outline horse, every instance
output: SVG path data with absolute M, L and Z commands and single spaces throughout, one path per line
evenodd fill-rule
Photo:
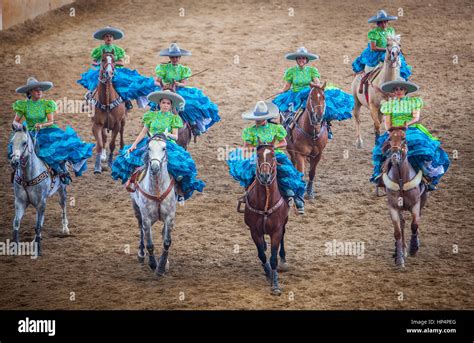
M 113 155 L 115 148 L 115 139 L 120 132 L 120 149 L 123 149 L 124 145 L 123 135 L 126 119 L 126 109 L 124 101 L 114 88 L 112 81 L 114 74 L 115 65 L 114 60 L 114 53 L 103 50 L 99 76 L 99 83 L 91 102 L 95 107 L 94 115 L 92 119 L 93 123 L 92 130 L 97 143 L 96 148 L 96 159 L 94 169 L 94 174 L 101 174 L 102 170 L 101 161 L 107 160 L 105 147 L 107 142 L 107 135 L 106 130 L 112 130 L 109 146 L 108 166 L 111 168 L 113 160 Z
M 380 111 L 381 102 L 387 95 L 380 89 L 380 85 L 385 82 L 399 79 L 401 63 L 400 59 L 401 49 L 399 35 L 388 35 L 385 58 L 383 64 L 367 74 L 367 77 L 362 78 L 356 75 L 351 85 L 352 93 L 354 100 L 354 110 L 353 114 L 355 119 L 356 133 L 356 145 L 360 150 L 363 146 L 363 140 L 361 136 L 360 125 L 360 110 L 362 105 L 368 108 L 374 123 L 375 141 L 380 135 L 380 131 L 382 119 L 382 114 Z M 368 78 L 373 80 L 368 82 L 365 87 L 365 95 L 359 92 L 362 88 L 361 84 Z
M 404 229 L 405 221 L 402 211 L 409 211 L 412 217 L 411 228 L 412 233 L 410 243 L 409 252 L 411 256 L 415 256 L 419 248 L 419 221 L 422 209 L 426 204 L 428 196 L 425 185 L 422 181 L 422 170 L 416 173 L 407 158 L 408 152 L 406 141 L 406 127 L 391 127 L 389 130 L 389 146 L 390 152 L 383 169 L 388 171 L 382 174 L 383 179 L 387 196 L 389 212 L 394 227 L 395 247 L 394 257 L 396 266 L 402 268 L 405 266 L 406 248 L 406 243 L 404 237 Z
M 306 186 L 306 197 L 311 199 L 315 198 L 313 186 L 317 166 L 322 156 L 323 151 L 328 141 L 328 131 L 323 119 L 326 105 L 324 91 L 326 84 L 325 82 L 321 87 L 311 87 L 304 111 L 299 117 L 293 119 L 294 125 L 287 126 L 288 139 L 287 140 L 287 151 L 289 152 L 292 162 L 300 172 L 305 173 L 305 161 L 310 162 L 309 179 Z
M 13 135 L 11 140 L 12 148 L 10 163 L 14 170 L 13 175 L 13 187 L 15 198 L 15 216 L 13 222 L 13 237 L 12 241 L 18 244 L 20 223 L 27 207 L 31 204 L 36 210 L 35 241 L 36 247 L 36 253 L 38 256 L 42 254 L 41 248 L 42 230 L 47 199 L 57 192 L 59 195 L 59 201 L 62 211 L 62 235 L 69 235 L 68 221 L 66 212 L 67 200 L 67 196 L 66 185 L 61 182 L 58 175 L 52 176 L 48 167 L 36 154 L 35 149 L 35 143 L 25 127 L 12 125 Z
M 279 286 L 278 279 L 278 271 L 286 271 L 288 268 L 284 246 L 284 239 L 285 229 L 288 219 L 289 206 L 282 196 L 279 190 L 277 180 L 276 160 L 274 149 L 274 142 L 267 144 L 259 143 L 256 149 L 257 156 L 256 173 L 255 181 L 249 186 L 246 192 L 244 218 L 246 224 L 250 229 L 252 238 L 257 248 L 258 256 L 261 261 L 266 277 L 271 285 L 271 294 L 280 296 L 282 292 Z M 270 263 L 267 262 L 266 249 L 265 234 L 269 235 L 271 239 L 271 252 Z M 277 259 L 278 252 L 281 260 L 280 266 Z
M 173 178 L 169 175 L 167 167 L 166 136 L 162 134 L 153 135 L 149 140 L 143 158 L 145 163 L 143 167 L 133 174 L 126 186 L 131 195 L 132 205 L 135 216 L 137 219 L 140 232 L 140 237 L 138 255 L 139 262 L 143 264 L 145 257 L 145 251 L 144 238 L 146 238 L 146 247 L 149 259 L 148 263 L 151 269 L 155 271 L 156 275 L 163 276 L 169 269 L 168 253 L 171 245 L 171 232 L 175 224 L 176 206 L 176 195 L 174 189 L 175 183 Z M 164 249 L 158 263 L 158 265 L 154 254 L 154 246 L 152 238 L 152 225 L 159 220 L 164 223 L 162 231 L 163 243 Z

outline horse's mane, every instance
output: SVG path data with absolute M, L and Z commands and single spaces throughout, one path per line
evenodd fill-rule
M 395 42 L 399 44 L 401 43 L 401 36 L 400 34 L 389 33 L 386 37 L 388 42 L 390 40 Z

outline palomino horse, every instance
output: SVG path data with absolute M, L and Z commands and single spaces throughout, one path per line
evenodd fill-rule
M 262 263 L 267 279 L 271 284 L 271 293 L 274 295 L 281 295 L 281 289 L 279 288 L 277 266 L 280 271 L 287 271 L 286 257 L 284 247 L 284 242 L 285 226 L 288 220 L 289 206 L 280 193 L 278 186 L 277 179 L 276 161 L 273 142 L 270 144 L 259 144 L 256 149 L 257 153 L 256 179 L 247 190 L 245 197 L 245 204 L 244 219 L 246 224 L 250 229 L 252 238 L 258 250 L 258 256 Z M 271 252 L 270 263 L 267 262 L 266 249 L 265 234 L 269 235 L 271 239 Z M 279 253 L 281 261 L 280 266 L 278 265 L 277 254 Z
M 13 241 L 19 243 L 19 229 L 21 220 L 27 207 L 31 204 L 36 210 L 35 240 L 36 246 L 36 253 L 41 256 L 41 241 L 43 224 L 47 198 L 58 192 L 59 194 L 59 202 L 62 209 L 62 232 L 65 236 L 69 234 L 68 221 L 66 214 L 67 196 L 66 185 L 61 182 L 58 175 L 53 177 L 44 162 L 35 154 L 35 144 L 27 130 L 24 126 L 13 126 L 14 134 L 11 140 L 12 147 L 11 166 L 15 169 L 14 174 L 13 186 L 15 198 L 15 217 L 13 223 Z
M 357 138 L 356 143 L 357 148 L 362 148 L 363 144 L 363 140 L 361 136 L 360 123 L 360 110 L 362 105 L 369 109 L 374 123 L 375 140 L 380 135 L 380 131 L 382 119 L 382 114 L 380 111 L 381 102 L 386 95 L 380 90 L 380 85 L 385 82 L 399 79 L 400 75 L 400 68 L 401 64 L 400 59 L 401 48 L 399 35 L 391 35 L 387 37 L 387 44 L 385 58 L 381 67 L 374 70 L 375 78 L 367 84 L 364 94 L 358 93 L 363 79 L 357 74 L 352 83 L 352 94 L 355 100 L 354 107 L 354 114 L 356 129 L 356 134 Z M 374 77 L 369 75 L 369 78 Z
M 106 152 L 105 148 L 107 141 L 107 135 L 106 130 L 112 130 L 111 139 L 109 145 L 109 150 L 108 163 L 110 169 L 113 161 L 113 155 L 115 148 L 115 139 L 120 132 L 120 150 L 124 147 L 123 135 L 126 119 L 126 109 L 124 100 L 116 91 L 112 83 L 115 68 L 113 52 L 109 52 L 103 51 L 99 75 L 99 83 L 94 96 L 91 102 L 95 107 L 92 130 L 97 143 L 96 148 L 96 158 L 94 170 L 94 174 L 101 174 L 102 170 L 101 161 L 106 159 Z
M 388 130 L 390 135 L 389 144 L 390 152 L 383 170 L 389 170 L 382 174 L 383 179 L 388 199 L 388 205 L 391 219 L 394 227 L 395 245 L 395 252 L 394 256 L 396 266 L 404 267 L 406 254 L 406 243 L 404 237 L 404 229 L 405 221 L 402 211 L 409 211 L 412 217 L 411 228 L 412 232 L 409 251 L 411 256 L 415 255 L 419 248 L 418 225 L 421 213 L 421 209 L 425 206 L 428 196 L 425 186 L 422 182 L 422 171 L 416 172 L 409 162 L 407 157 L 408 151 L 406 141 L 405 127 L 393 127 Z
M 151 137 L 148 142 L 147 148 L 143 158 L 145 163 L 144 167 L 135 172 L 127 183 L 127 189 L 131 194 L 132 204 L 135 215 L 138 221 L 140 232 L 140 239 L 138 255 L 138 259 L 142 264 L 145 258 L 144 243 L 144 238 L 146 238 L 146 247 L 149 257 L 149 265 L 151 269 L 155 271 L 156 275 L 163 276 L 169 267 L 168 254 L 171 243 L 171 232 L 174 226 L 176 211 L 176 197 L 174 189 L 174 179 L 169 175 L 167 167 L 166 136 L 162 134 L 158 134 Z M 162 231 L 164 249 L 158 263 L 156 261 L 154 253 L 154 246 L 152 238 L 152 225 L 159 220 L 164 223 Z
M 325 110 L 325 96 L 324 94 L 325 82 L 322 87 L 311 87 L 304 112 L 294 121 L 294 125 L 287 126 L 288 136 L 288 142 L 287 149 L 296 168 L 303 173 L 305 172 L 305 160 L 310 162 L 309 178 L 306 188 L 306 196 L 311 199 L 315 197 L 313 186 L 317 166 L 322 156 L 322 153 L 328 141 L 328 133 L 326 125 L 322 122 Z

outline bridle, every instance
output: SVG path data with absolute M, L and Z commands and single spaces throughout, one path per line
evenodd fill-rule
M 260 163 L 257 159 L 257 179 L 259 183 L 263 186 L 268 186 L 272 184 L 274 182 L 277 175 L 276 170 L 276 164 L 277 166 L 276 158 L 274 155 L 270 163 L 266 161 Z M 262 169 L 265 167 L 268 167 L 269 171 L 270 171 L 271 177 L 269 181 L 265 182 L 261 181 L 261 176 L 263 173 Z M 273 145 L 271 144 L 262 144 L 257 147 L 257 151 L 261 149 L 266 147 L 267 148 L 271 147 L 273 150 Z
M 167 153 L 165 153 L 162 159 L 156 158 L 150 158 L 148 161 L 149 166 L 151 167 L 151 162 L 156 161 L 158 162 L 160 170 L 161 170 L 162 166 L 165 161 L 168 161 Z M 150 142 L 155 141 L 160 141 L 166 143 L 166 139 L 161 136 L 163 135 L 155 135 L 150 138 L 147 144 L 147 149 Z
M 396 68 L 401 66 L 400 56 L 401 50 L 401 48 L 397 41 L 392 41 L 392 44 L 389 49 L 387 49 L 390 54 L 390 67 L 392 68 Z
M 311 87 L 311 89 L 309 95 L 309 99 L 308 103 L 310 108 L 309 111 L 310 115 L 309 120 L 310 118 L 310 124 L 313 126 L 317 125 L 321 123 L 325 112 L 326 106 L 326 104 L 324 96 L 324 91 L 322 96 L 323 100 L 323 103 L 314 105 L 313 100 L 312 94 L 314 90 L 317 87 Z M 318 116 L 314 117 L 316 113 L 315 108 L 322 108 L 321 113 L 320 119 L 314 120 Z
M 106 54 L 105 59 L 106 57 L 106 62 L 101 64 L 101 71 L 99 74 L 99 80 L 102 84 L 106 84 L 108 82 L 112 80 L 114 74 L 115 66 L 115 65 L 111 56 Z

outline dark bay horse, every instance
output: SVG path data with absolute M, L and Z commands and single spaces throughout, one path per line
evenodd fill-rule
M 106 152 L 105 148 L 107 141 L 107 135 L 106 130 L 112 130 L 109 146 L 109 150 L 108 163 L 110 169 L 113 161 L 113 155 L 115 148 L 115 139 L 120 132 L 120 149 L 123 149 L 124 145 L 123 135 L 126 119 L 126 109 L 124 100 L 117 92 L 114 88 L 112 81 L 114 74 L 115 67 L 114 58 L 114 53 L 103 50 L 99 76 L 99 82 L 91 103 L 95 106 L 93 121 L 92 131 L 96 140 L 96 158 L 94 170 L 94 174 L 101 174 L 102 170 L 101 161 L 106 159 Z
M 285 226 L 288 220 L 289 205 L 284 199 L 281 194 L 278 187 L 277 178 L 276 161 L 273 142 L 270 144 L 259 144 L 256 149 L 257 153 L 256 175 L 255 180 L 247 190 L 245 198 L 246 207 L 245 205 L 244 219 L 246 224 L 250 229 L 252 238 L 258 250 L 258 256 L 262 263 L 267 279 L 271 284 L 271 293 L 274 295 L 281 295 L 281 290 L 278 283 L 278 271 L 277 273 L 278 261 L 277 256 L 279 252 L 281 262 L 280 270 L 287 270 L 284 242 Z M 271 240 L 271 252 L 270 263 L 267 262 L 266 252 L 266 243 L 264 237 L 265 233 L 269 235 Z
M 388 205 L 390 216 L 394 227 L 395 247 L 395 252 L 394 256 L 396 266 L 403 268 L 405 266 L 406 248 L 404 233 L 405 220 L 403 216 L 403 211 L 409 211 L 412 217 L 411 228 L 412 233 L 409 252 L 411 256 L 415 255 L 419 249 L 418 224 L 421 214 L 421 210 L 425 205 L 427 201 L 428 195 L 426 188 L 422 181 L 422 170 L 416 173 L 407 158 L 408 150 L 406 142 L 406 127 L 393 127 L 389 129 L 389 156 L 386 161 L 383 170 L 388 170 L 382 174 L 387 195 Z
M 317 166 L 322 156 L 323 151 L 328 141 L 328 131 L 323 119 L 326 105 L 324 91 L 326 83 L 321 87 L 311 87 L 304 111 L 299 117 L 295 118 L 292 124 L 287 127 L 288 137 L 287 151 L 289 152 L 292 162 L 300 172 L 305 173 L 305 162 L 308 161 L 310 165 L 309 174 L 309 179 L 306 186 L 306 197 L 312 199 L 315 197 L 313 186 Z

